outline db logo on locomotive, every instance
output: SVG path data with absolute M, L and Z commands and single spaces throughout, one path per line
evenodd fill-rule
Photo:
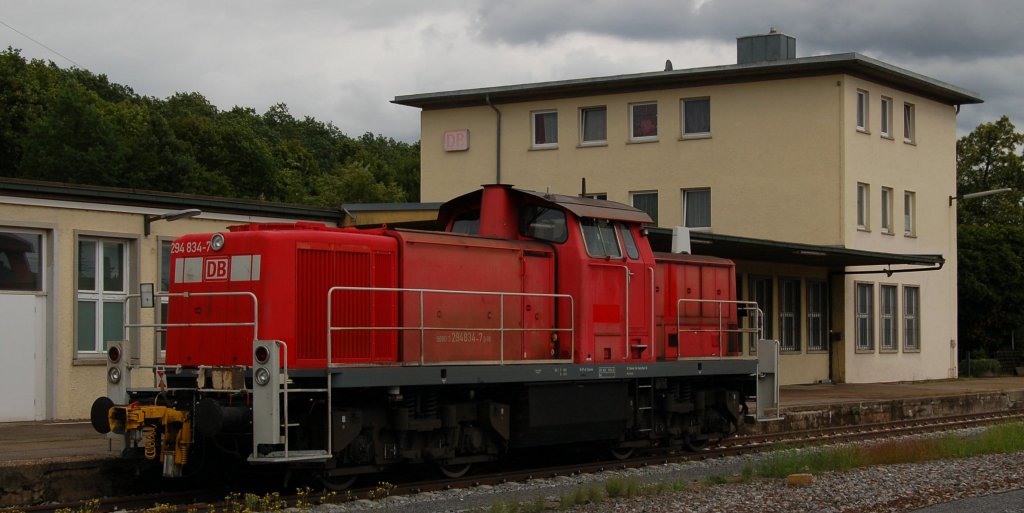
M 229 264 L 228 258 L 209 258 L 204 260 L 204 281 L 217 281 L 228 280 Z

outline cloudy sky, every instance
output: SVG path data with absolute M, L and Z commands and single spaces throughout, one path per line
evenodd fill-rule
M 963 107 L 959 117 L 960 135 L 1005 114 L 1024 130 L 1024 96 L 1019 91 L 1024 75 L 1024 10 L 1017 0 L 819 0 L 744 1 L 740 0 L 579 0 L 394 0 L 320 0 L 298 1 L 244 0 L 0 0 L 0 45 L 21 49 L 25 57 L 51 60 L 63 67 L 76 65 L 133 88 L 137 93 L 163 98 L 176 92 L 197 91 L 223 110 L 239 104 L 263 112 L 271 105 L 284 102 L 293 114 L 332 122 L 352 137 L 368 131 L 411 142 L 419 138 L 418 110 L 389 103 L 395 96 L 440 91 L 662 70 L 666 58 L 678 69 L 735 63 L 735 37 L 777 29 L 797 38 L 797 56 L 858 52 L 979 93 L 986 103 Z

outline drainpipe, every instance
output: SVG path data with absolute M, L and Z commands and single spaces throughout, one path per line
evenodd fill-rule
M 487 104 L 497 115 L 496 140 L 496 177 L 495 184 L 502 184 L 501 175 L 501 166 L 500 159 L 501 153 L 500 149 L 501 141 L 501 113 L 491 102 L 489 94 L 485 95 L 485 100 Z

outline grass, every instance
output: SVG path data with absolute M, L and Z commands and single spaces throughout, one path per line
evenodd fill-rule
M 787 450 L 775 452 L 759 463 L 743 468 L 743 478 L 748 479 L 754 477 L 781 478 L 796 473 L 819 473 L 831 471 L 843 471 L 867 466 L 922 462 L 941 459 L 969 457 L 978 455 L 1024 451 L 1024 423 L 998 425 L 987 429 L 977 436 L 963 437 L 952 434 L 926 440 L 901 440 L 861 447 L 855 446 L 801 450 Z

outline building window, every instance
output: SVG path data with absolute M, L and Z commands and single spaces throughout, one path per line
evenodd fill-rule
M 683 136 L 709 136 L 711 132 L 710 103 L 710 98 L 703 98 L 701 99 L 688 99 L 682 101 L 682 116 Z
M 916 142 L 915 115 L 915 107 L 913 104 L 905 103 L 903 108 L 904 114 L 904 142 L 912 144 Z
M 807 280 L 807 307 L 808 351 L 827 351 L 827 327 L 826 322 L 827 316 L 828 294 L 826 281 Z
M 558 141 L 558 134 L 557 111 L 541 111 L 532 113 L 533 123 L 533 148 L 556 148 Z
M 693 229 L 711 229 L 711 193 L 709 188 L 702 188 L 700 189 L 691 189 L 683 190 L 683 226 Z
M 904 286 L 904 303 L 903 307 L 904 327 L 904 351 L 916 351 L 920 350 L 920 289 L 916 286 Z
M 882 233 L 890 234 L 894 233 L 893 226 L 893 216 L 892 212 L 893 206 L 893 189 L 886 187 L 881 187 L 881 229 Z
M 658 122 L 657 103 L 630 104 L 631 141 L 643 141 L 656 140 L 658 135 Z
M 756 327 L 759 323 L 764 330 L 759 334 L 756 333 L 751 335 L 750 346 L 751 353 L 756 352 L 757 342 L 758 338 L 771 339 L 773 335 L 772 280 L 770 276 L 755 276 L 751 275 L 749 281 L 750 301 L 756 302 L 761 313 L 761 318 L 757 319 L 755 315 L 751 315 L 752 322 L 752 327 Z
M 607 111 L 606 107 L 592 107 L 581 109 L 581 145 L 604 144 L 607 142 Z
M 857 225 L 858 229 L 865 230 L 869 230 L 869 184 L 859 183 L 857 185 Z
M 863 132 L 868 132 L 868 92 L 861 90 L 857 90 L 856 122 L 856 130 Z
M 158 286 L 158 292 L 165 293 L 169 292 L 172 272 L 171 248 L 172 244 L 172 240 L 160 240 L 160 280 Z M 156 321 L 157 324 L 163 324 L 168 322 L 168 296 L 157 296 L 158 307 Z M 157 357 L 158 361 L 163 361 L 166 349 L 166 328 L 159 328 L 156 330 L 157 344 Z
M 43 287 L 42 276 L 42 234 L 23 231 L 12 231 L 2 230 L 0 234 L 0 290 L 9 291 L 42 291 Z
M 79 353 L 99 353 L 105 351 L 106 342 L 124 340 L 125 308 L 125 299 L 127 295 L 127 242 L 121 240 L 81 237 L 78 241 L 77 270 L 76 347 Z
M 873 284 L 861 283 L 856 283 L 856 349 L 859 351 L 874 351 L 874 328 L 873 323 L 874 311 L 873 300 L 874 288 Z
M 658 224 L 658 192 L 633 192 L 630 193 L 632 205 L 636 208 L 648 214 L 656 227 Z
M 904 214 L 904 236 L 915 236 L 915 193 L 911 191 L 905 191 L 904 196 L 904 204 L 903 208 Z
M 796 352 L 801 350 L 800 341 L 800 280 L 779 278 L 779 310 L 780 332 L 780 350 Z
M 607 193 L 587 193 L 583 195 L 583 197 L 592 199 L 603 200 L 607 200 Z
M 892 99 L 885 96 L 881 97 L 880 110 L 880 133 L 882 137 L 888 138 L 892 139 L 892 130 L 891 126 L 892 114 Z
M 897 344 L 897 319 L 896 314 L 897 285 L 881 285 L 880 290 L 880 315 L 881 325 L 880 350 L 885 351 L 895 351 L 898 349 Z

